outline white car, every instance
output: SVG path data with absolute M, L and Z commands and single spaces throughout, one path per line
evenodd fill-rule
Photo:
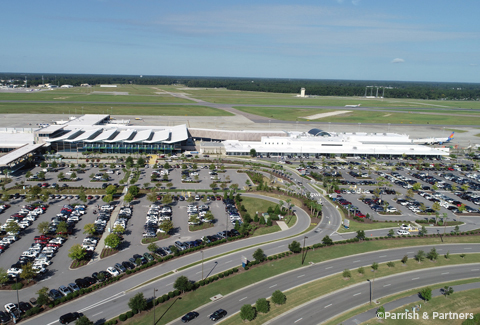
M 16 276 L 21 274 L 22 273 L 22 269 L 18 268 L 11 268 L 7 270 L 7 274 L 13 275 Z
M 409 235 L 410 233 L 409 231 L 401 229 L 398 229 L 397 231 L 397 235 Z
M 113 276 L 118 276 L 119 274 L 118 270 L 113 267 L 108 267 L 106 271 L 112 275 Z
M 400 229 L 405 230 L 410 230 L 411 228 L 411 226 L 409 225 L 404 224 L 400 226 Z
M 16 304 L 11 303 L 7 303 L 4 307 L 7 313 L 15 313 L 18 309 Z

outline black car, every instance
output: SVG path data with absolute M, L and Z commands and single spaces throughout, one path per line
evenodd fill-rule
M 136 255 L 133 255 L 133 257 L 135 260 L 140 259 L 141 261 L 141 263 L 142 265 L 147 263 L 148 262 L 146 258 L 145 257 L 138 254 L 134 254 Z
M 121 263 L 126 269 L 130 269 L 131 270 L 135 268 L 135 265 L 128 261 L 125 261 Z
M 89 285 L 92 285 L 96 283 L 98 281 L 93 277 L 88 277 L 88 276 L 84 278 L 85 281 L 89 283 Z
M 75 284 L 81 288 L 85 288 L 89 287 L 89 283 L 83 279 L 80 278 L 75 280 Z
M 221 309 L 219 309 L 209 316 L 210 320 L 215 321 L 216 321 L 222 318 L 227 315 L 227 312 L 225 310 Z
M 199 313 L 195 312 L 190 312 L 188 313 L 180 319 L 184 323 L 190 322 L 189 321 L 194 319 L 199 316 Z
M 19 305 L 19 309 L 21 313 L 25 313 L 29 310 L 33 308 L 32 307 L 30 303 L 26 302 L 20 302 Z
M 51 289 L 48 294 L 49 297 L 53 300 L 59 299 L 63 297 L 63 296 L 59 291 L 55 289 Z
M 76 312 L 72 312 L 74 313 L 68 313 L 61 316 L 60 315 L 59 322 L 62 324 L 67 324 L 71 322 L 73 322 L 79 318 L 81 316 Z
M 8 323 L 10 320 L 10 316 L 6 313 L 2 311 L 0 311 L 0 323 L 5 324 L 3 323 Z

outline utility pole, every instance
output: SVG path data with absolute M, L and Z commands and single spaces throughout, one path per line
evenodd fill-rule
M 303 266 L 304 262 L 306 256 L 305 247 L 305 240 L 309 237 L 305 236 L 304 237 L 303 247 L 302 256 L 302 264 Z
M 156 307 L 155 309 L 156 305 L 156 297 L 155 292 L 158 290 L 154 288 L 153 291 L 153 308 L 154 314 L 153 321 L 153 325 L 155 325 L 156 319 L 155 311 Z
M 201 251 L 202 255 L 202 281 L 204 278 L 204 267 L 203 260 L 204 256 L 203 252 L 204 254 L 203 250 Z

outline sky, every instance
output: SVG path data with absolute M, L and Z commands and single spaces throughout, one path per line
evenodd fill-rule
M 0 72 L 39 73 L 69 73 L 192 76 L 377 80 L 460 82 L 480 82 L 480 19 L 480 0 L 449 1 L 441 0 L 337 0 L 292 1 L 246 0 L 241 1 L 189 0 L 172 1 L 160 0 L 110 0 L 56 1 L 23 0 L 19 1 L 2 1 L 0 17 L 3 26 L 0 39 Z

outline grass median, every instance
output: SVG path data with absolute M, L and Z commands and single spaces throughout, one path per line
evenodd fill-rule
M 156 307 L 156 315 L 163 315 L 161 320 L 156 324 L 164 324 L 177 318 L 189 311 L 193 310 L 209 302 L 211 297 L 218 294 L 226 295 L 240 289 L 273 276 L 281 274 L 301 267 L 301 255 L 295 255 L 271 261 L 262 265 L 222 280 L 212 283 L 193 292 L 189 292 L 171 306 L 172 300 Z M 307 255 L 306 261 L 316 263 L 341 257 L 383 249 L 404 247 L 421 245 L 442 244 L 440 238 L 433 237 L 426 238 L 403 240 L 395 240 L 373 241 L 344 245 L 332 246 L 309 251 Z M 448 237 L 444 239 L 444 243 L 478 243 L 480 237 L 476 236 L 467 236 L 465 237 Z M 153 313 L 149 312 L 142 317 L 136 317 L 124 323 L 126 324 L 150 324 L 153 320 Z M 427 267 L 445 265 L 444 262 L 433 263 L 429 261 L 418 265 Z M 462 262 L 472 263 L 475 259 L 469 255 Z M 409 270 L 409 268 L 398 265 L 393 269 Z M 452 255 L 450 259 L 452 262 L 457 260 L 457 257 Z M 382 275 L 382 267 L 378 274 Z M 480 255 L 476 258 L 480 261 Z M 292 302 L 295 299 L 290 298 Z M 414 262 L 410 262 L 413 266 Z

